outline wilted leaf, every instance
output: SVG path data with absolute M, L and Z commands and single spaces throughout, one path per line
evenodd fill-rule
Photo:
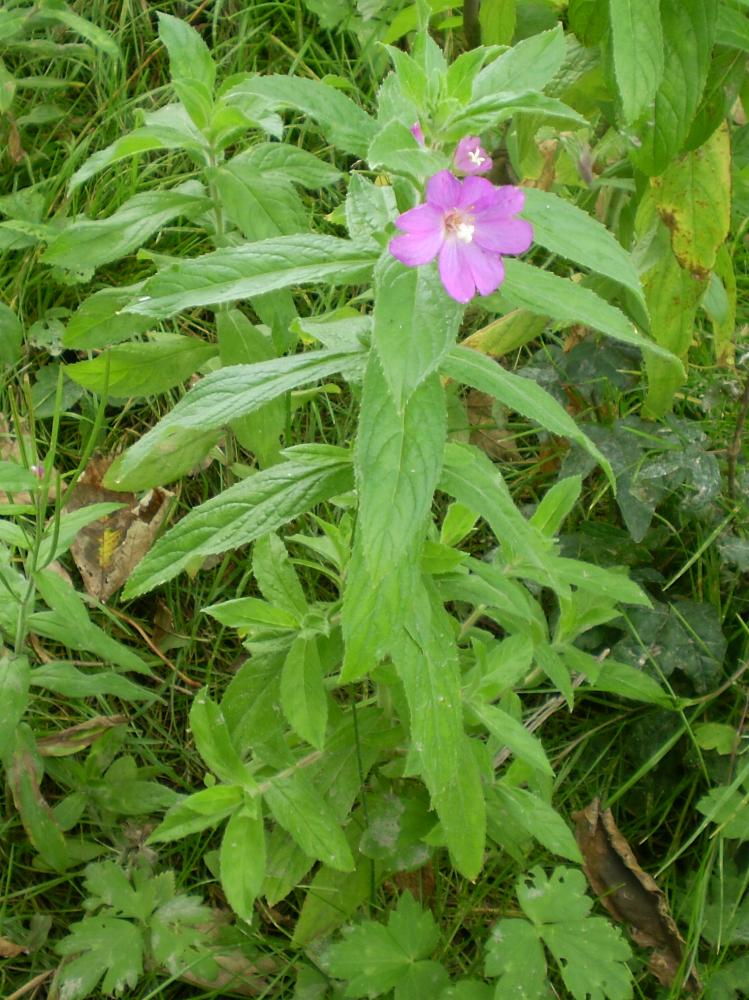
M 159 487 L 149 491 L 139 502 L 133 493 L 120 493 L 105 489 L 101 483 L 110 463 L 110 459 L 100 456 L 91 460 L 72 493 L 66 508 L 69 512 L 94 503 L 111 500 L 124 502 L 127 506 L 84 527 L 78 534 L 71 547 L 71 554 L 81 574 L 87 593 L 104 602 L 125 583 L 133 569 L 148 551 L 165 519 L 172 493 Z
M 649 965 L 650 970 L 663 985 L 672 986 L 683 958 L 684 942 L 671 916 L 665 896 L 652 877 L 642 870 L 629 845 L 618 829 L 610 810 L 600 810 L 600 799 L 594 799 L 585 809 L 572 815 L 576 825 L 576 837 L 584 858 L 583 866 L 591 887 L 614 919 L 629 925 L 631 937 L 640 946 L 653 949 Z M 697 992 L 702 988 L 696 971 L 691 969 L 684 984 L 690 992 Z
M 98 716 L 85 722 L 69 727 L 49 736 L 37 740 L 37 750 L 42 757 L 60 757 L 72 754 L 83 748 L 90 746 L 101 738 L 111 729 L 126 723 L 127 719 L 123 714 L 113 716 Z

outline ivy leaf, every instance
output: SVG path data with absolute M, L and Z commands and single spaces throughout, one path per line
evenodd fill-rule
M 105 916 L 88 917 L 72 925 L 71 934 L 57 944 L 56 951 L 63 956 L 77 956 L 64 967 L 58 982 L 60 1000 L 84 1000 L 102 979 L 99 995 L 123 995 L 126 990 L 135 988 L 143 970 L 143 939 L 140 929 L 129 921 Z
M 380 995 L 395 987 L 399 994 L 408 981 L 413 983 L 423 975 L 433 976 L 435 963 L 424 960 L 435 948 L 439 939 L 439 930 L 431 913 L 423 911 L 410 893 L 403 893 L 395 910 L 389 916 L 387 926 L 371 921 L 366 921 L 354 928 L 344 940 L 333 945 L 327 952 L 325 961 L 328 969 L 333 976 L 349 981 L 344 996 L 355 998 Z

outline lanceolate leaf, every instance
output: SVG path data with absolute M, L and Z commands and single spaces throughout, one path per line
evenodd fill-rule
M 142 296 L 127 308 L 127 312 L 157 317 L 167 317 L 187 308 L 221 304 L 305 283 L 322 282 L 338 285 L 367 280 L 374 262 L 374 252 L 370 249 L 363 249 L 346 240 L 320 234 L 305 234 L 278 237 L 220 250 L 167 268 L 145 283 Z
M 611 305 L 591 290 L 550 272 L 541 270 L 518 260 L 508 258 L 504 260 L 506 276 L 502 289 L 502 297 L 513 306 L 526 308 L 535 313 L 550 316 L 559 321 L 570 323 L 582 323 L 613 338 L 640 348 L 644 351 L 661 356 L 678 370 L 682 370 L 680 362 L 668 351 L 637 333 L 634 326 L 619 309 Z
M 131 480 L 148 460 L 170 450 L 170 441 L 189 430 L 203 434 L 257 410 L 265 404 L 291 390 L 337 373 L 349 374 L 362 362 L 359 352 L 322 350 L 290 356 L 250 365 L 234 365 L 223 368 L 205 377 L 153 428 L 117 460 L 107 478 L 107 484 L 116 489 L 131 488 Z
M 248 922 L 252 920 L 254 901 L 260 892 L 265 874 L 266 858 L 266 842 L 262 815 L 255 815 L 243 808 L 233 813 L 228 822 L 222 841 L 219 855 L 221 883 L 229 903 L 236 914 Z
M 317 464 L 290 460 L 251 476 L 196 508 L 156 543 L 134 572 L 125 590 L 128 597 L 142 593 L 175 576 L 196 556 L 222 552 L 245 544 L 278 527 L 324 500 L 352 488 L 352 467 L 337 457 L 326 462 L 320 459 Z
M 305 740 L 318 749 L 323 750 L 328 712 L 327 694 L 324 685 L 323 668 L 318 651 L 316 637 L 306 638 L 299 636 L 294 640 L 285 660 L 281 676 L 281 703 L 286 717 L 294 730 Z
M 343 175 L 338 170 L 328 163 L 305 150 L 285 142 L 266 142 L 252 146 L 229 161 L 231 165 L 247 164 L 260 172 L 278 177 L 311 189 L 332 185 Z
M 542 90 L 551 80 L 561 67 L 565 56 L 565 44 L 561 24 L 553 29 L 523 40 L 482 69 L 474 80 L 472 95 L 474 100 L 506 91 L 521 92 Z
M 262 77 L 258 76 L 241 84 L 225 95 L 227 102 L 231 103 L 233 94 L 239 100 L 244 93 L 265 98 L 275 103 L 277 107 L 291 107 L 306 114 L 317 122 L 332 142 L 342 151 L 361 157 L 366 157 L 368 144 L 373 137 L 376 128 L 374 120 L 349 98 L 340 91 L 319 81 L 288 76 L 272 75 Z
M 264 797 L 275 819 L 294 839 L 310 858 L 319 859 L 338 871 L 353 871 L 355 867 L 349 846 L 331 808 L 302 771 L 296 771 L 289 774 L 279 775 L 267 782 Z
M 434 373 L 413 393 L 403 411 L 399 412 L 386 384 L 379 360 L 372 354 L 365 379 L 356 449 L 356 469 L 359 498 L 359 522 L 364 558 L 372 576 L 370 586 L 374 587 L 402 559 L 412 557 L 428 514 L 440 471 L 446 427 L 444 397 L 439 377 Z
M 651 176 L 660 175 L 680 150 L 688 134 L 704 88 L 709 68 L 719 0 L 661 0 L 661 13 L 664 48 L 664 64 L 662 80 L 656 94 L 654 110 L 646 110 L 637 129 L 639 135 L 638 144 L 631 152 L 632 160 L 638 169 Z
M 610 0 L 610 16 L 615 76 L 621 99 L 625 124 L 631 124 L 649 107 L 654 99 L 663 74 L 664 55 L 663 50 L 663 36 L 660 17 L 660 3 L 655 0 Z
M 524 188 L 525 204 L 522 215 L 533 223 L 534 241 L 551 251 L 610 278 L 629 289 L 644 306 L 645 300 L 635 266 L 630 256 L 609 230 L 582 209 L 550 192 L 532 188 Z
M 460 346 L 452 350 L 441 366 L 441 371 L 457 381 L 474 387 L 493 396 L 505 405 L 542 426 L 554 434 L 567 437 L 579 444 L 595 457 L 612 481 L 613 477 L 608 461 L 556 400 L 534 381 L 506 370 L 499 364 L 482 354 Z
M 28 702 L 28 693 L 30 678 L 30 670 L 28 658 L 24 656 L 4 656 L 0 657 L 0 761 L 4 757 L 6 750 L 12 745 L 16 726 L 23 716 Z

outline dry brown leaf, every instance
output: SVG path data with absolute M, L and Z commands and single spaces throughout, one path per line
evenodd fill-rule
M 487 394 L 472 388 L 465 397 L 466 410 L 469 425 L 473 428 L 470 435 L 470 442 L 480 448 L 494 461 L 518 461 L 520 456 L 512 433 L 498 426 L 494 414 L 494 398 Z
M 220 969 L 216 978 L 210 980 L 196 975 L 189 971 L 182 973 L 179 978 L 198 987 L 237 996 L 252 996 L 265 995 L 268 988 L 268 981 L 262 977 L 279 973 L 279 963 L 269 955 L 253 961 L 248 958 L 238 949 L 223 949 L 218 939 L 222 928 L 233 920 L 228 912 L 214 908 L 212 921 L 198 927 L 207 941 L 213 943 L 215 950 L 210 954 Z
M 0 958 L 13 958 L 19 955 L 28 953 L 28 949 L 11 941 L 4 937 L 0 937 Z
M 90 746 L 99 739 L 109 730 L 127 722 L 126 716 L 121 715 L 113 716 L 99 716 L 37 740 L 37 750 L 41 756 L 54 757 L 68 756 L 83 748 Z
M 89 463 L 72 493 L 66 509 L 74 510 L 94 503 L 112 501 L 127 504 L 122 509 L 83 528 L 78 534 L 71 547 L 71 553 L 83 580 L 86 591 L 98 600 L 105 601 L 125 583 L 133 569 L 150 548 L 166 516 L 173 493 L 159 487 L 151 490 L 139 501 L 133 493 L 114 492 L 103 487 L 102 480 L 111 462 L 110 458 L 95 456 Z
M 628 843 L 616 826 L 611 810 L 600 810 L 600 799 L 595 799 L 583 810 L 572 815 L 576 825 L 575 836 L 583 856 L 583 867 L 591 887 L 614 919 L 628 925 L 632 939 L 642 947 L 653 949 L 649 965 L 650 970 L 663 985 L 672 987 L 683 958 L 684 942 L 670 913 L 665 895 L 651 876 L 642 870 Z M 702 988 L 696 970 L 691 969 L 683 985 L 691 993 L 697 992 Z

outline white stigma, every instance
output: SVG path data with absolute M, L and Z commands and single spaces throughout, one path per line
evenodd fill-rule
M 468 222 L 460 222 L 455 228 L 455 235 L 459 241 L 467 244 L 472 242 L 475 226 Z
M 468 152 L 468 156 L 471 161 L 474 165 L 480 165 L 484 163 L 485 159 L 479 150 L 480 149 L 475 149 Z

